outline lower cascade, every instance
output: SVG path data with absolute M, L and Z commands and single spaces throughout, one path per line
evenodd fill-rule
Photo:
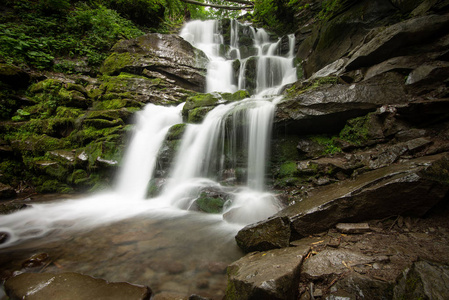
M 9 239 L 0 246 L 5 248 L 31 238 L 43 237 L 56 230 L 85 228 L 122 220 L 147 213 L 159 214 L 170 217 L 184 215 L 197 207 L 202 198 L 212 195 L 221 202 L 218 206 L 222 214 L 196 214 L 199 218 L 219 220 L 219 226 L 233 232 L 244 225 L 262 220 L 277 212 L 281 207 L 274 195 L 270 194 L 265 187 L 266 172 L 273 116 L 282 86 L 296 81 L 296 72 L 293 62 L 294 36 L 288 36 L 288 43 L 281 43 L 281 38 L 275 41 L 262 29 L 257 29 L 232 21 L 228 44 L 220 31 L 220 21 L 193 21 L 185 25 L 180 34 L 187 41 L 204 52 L 209 58 L 206 91 L 220 97 L 221 93 L 233 93 L 243 89 L 253 95 L 240 101 L 230 102 L 222 101 L 208 113 L 200 124 L 186 124 L 182 140 L 165 179 L 157 192 L 148 199 L 147 194 L 158 164 L 158 156 L 170 127 L 182 123 L 183 104 L 176 107 L 166 107 L 149 104 L 141 111 L 136 114 L 136 123 L 133 136 L 123 161 L 121 170 L 114 190 L 91 196 L 83 199 L 69 200 L 48 204 L 36 204 L 31 208 L 0 218 L 0 231 L 8 233 Z M 251 44 L 240 45 L 242 32 Z

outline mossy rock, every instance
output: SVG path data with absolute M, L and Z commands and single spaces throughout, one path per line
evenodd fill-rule
M 39 93 L 48 92 L 58 91 L 62 88 L 64 84 L 62 81 L 54 79 L 45 79 L 47 80 L 40 81 L 34 84 L 29 88 L 29 92 L 35 94 Z
M 48 136 L 48 135 L 43 134 L 41 135 L 37 135 L 25 136 L 20 139 L 12 140 L 11 145 L 14 150 L 22 152 L 27 151 L 35 153 L 36 155 L 43 154 L 47 151 L 66 148 L 71 145 L 69 141 Z
M 190 123 L 200 123 L 204 120 L 205 116 L 215 107 L 200 107 L 192 109 L 188 113 L 187 122 Z
M 279 171 L 278 173 L 280 177 L 294 177 L 294 176 L 299 174 L 297 166 L 297 163 L 294 161 L 288 161 L 290 162 L 286 162 L 280 165 Z
M 134 112 L 141 109 L 141 108 L 145 105 L 137 101 L 130 99 L 114 98 L 116 99 L 98 101 L 94 102 L 92 108 L 95 110 L 111 110 L 124 108 L 128 108 L 128 111 L 133 112 Z
M 223 199 L 219 197 L 211 197 L 206 193 L 204 192 L 200 194 L 200 196 L 196 199 L 195 203 L 197 204 L 199 210 L 208 213 L 221 213 L 226 200 Z
M 222 98 L 225 100 L 229 102 L 233 102 L 242 100 L 250 97 L 250 94 L 245 90 L 240 90 L 234 93 L 221 93 Z
M 121 140 L 124 133 L 125 133 L 127 126 L 119 125 L 121 126 L 109 127 L 100 129 L 92 127 L 85 127 L 79 130 L 73 131 L 68 138 L 72 143 L 77 145 L 84 146 L 88 144 L 93 141 L 116 140 Z
M 185 104 L 183 108 L 183 115 L 188 115 L 186 114 L 191 110 L 195 108 L 201 107 L 214 106 L 218 104 L 219 100 L 215 95 L 211 94 L 205 94 L 199 93 L 192 96 L 188 97 Z
M 178 124 L 171 126 L 167 134 L 166 139 L 167 140 L 171 141 L 172 140 L 180 140 L 182 137 L 186 129 L 186 124 L 184 123 L 180 123 L 182 124 Z
M 78 108 L 68 107 L 62 106 L 58 106 L 58 107 L 56 110 L 56 114 L 55 116 L 59 118 L 75 119 L 78 117 L 83 114 L 84 111 L 82 109 Z
M 128 52 L 119 53 L 115 52 L 114 52 L 104 61 L 100 69 L 100 73 L 107 75 L 116 75 L 123 71 L 128 67 L 133 65 L 136 60 L 136 59 L 133 55 Z
M 36 187 L 36 191 L 40 192 L 41 193 L 73 193 L 74 189 L 68 185 L 60 182 L 57 180 L 51 179 L 53 180 L 49 180 L 45 181 L 42 185 Z
M 65 182 L 69 173 L 69 171 L 66 166 L 64 166 L 57 162 L 53 161 L 45 160 L 47 161 L 38 161 L 34 162 L 33 169 L 38 173 L 45 174 L 52 178 L 56 179 L 61 182 Z

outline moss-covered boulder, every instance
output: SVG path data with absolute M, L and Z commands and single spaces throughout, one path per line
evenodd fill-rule
M 205 79 L 206 65 L 208 60 L 205 54 L 177 35 L 148 34 L 134 39 L 119 41 L 113 48 L 114 53 L 106 59 L 101 68 L 101 72 L 106 75 L 117 75 L 123 72 L 127 72 L 139 75 L 157 73 L 152 76 L 156 77 L 163 78 L 167 81 L 187 89 L 198 91 L 203 91 L 205 84 Z

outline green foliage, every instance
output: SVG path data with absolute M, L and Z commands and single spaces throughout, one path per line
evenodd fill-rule
M 282 177 L 289 177 L 294 176 L 298 174 L 297 166 L 296 162 L 292 161 L 291 161 L 281 164 L 279 171 L 279 176 Z
M 255 3 L 253 17 L 253 21 L 278 33 L 283 34 L 294 31 L 295 19 L 295 12 L 300 9 L 304 9 L 298 5 L 297 1 L 290 0 L 255 0 Z
M 69 1 L 51 0 L 24 3 L 28 1 L 13 1 L 14 12 L 1 17 L 0 32 L 0 54 L 6 62 L 21 65 L 28 65 L 40 69 L 51 69 L 55 57 L 86 58 L 90 66 L 97 66 L 106 58 L 107 53 L 114 43 L 123 38 L 132 38 L 144 34 L 131 21 L 122 17 L 115 11 L 100 5 L 89 6 L 84 1 L 69 6 Z M 67 66 L 57 65 L 55 70 L 71 69 Z

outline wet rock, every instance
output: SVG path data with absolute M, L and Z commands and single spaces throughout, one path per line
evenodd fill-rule
M 5 284 L 5 290 L 7 295 L 12 299 L 23 299 L 32 294 L 33 299 L 39 300 L 50 299 L 121 299 L 150 299 L 152 293 L 149 287 L 134 285 L 122 282 L 116 283 L 110 283 L 102 279 L 99 279 L 77 273 L 65 273 L 59 274 L 43 273 L 39 274 L 33 273 L 23 273 L 7 280 Z
M 240 247 L 246 251 L 252 251 L 260 249 L 271 249 L 284 246 L 289 235 L 306 237 L 305 236 L 325 231 L 340 222 L 358 222 L 377 218 L 381 219 L 393 215 L 403 215 L 422 216 L 437 203 L 444 198 L 449 189 L 447 174 L 449 169 L 448 160 L 445 154 L 424 157 L 389 166 L 365 173 L 350 181 L 329 185 L 315 191 L 308 197 L 286 208 L 267 220 L 247 226 L 238 232 L 236 239 Z M 274 234 L 264 235 L 265 232 Z
M 442 300 L 447 298 L 449 287 L 449 268 L 447 265 L 425 261 L 417 261 L 410 268 L 405 270 L 400 278 L 399 277 L 398 283 L 394 288 L 394 295 L 393 299 L 397 300 L 402 299 L 440 299 Z
M 30 79 L 30 75 L 18 67 L 12 65 L 1 63 L 0 64 L 0 82 L 2 82 L 16 88 L 24 88 L 29 85 Z
M 338 281 L 335 286 L 337 290 L 335 294 L 336 295 L 344 293 L 350 296 L 350 299 L 357 299 L 358 297 L 362 297 L 365 299 L 392 299 L 392 292 L 393 282 L 387 282 L 375 279 L 371 277 L 352 272 Z
M 257 251 L 261 251 L 278 248 L 286 247 L 289 245 L 290 237 L 290 228 L 289 221 L 284 218 L 273 218 L 254 224 L 248 225 L 238 232 L 235 238 L 238 246 L 246 252 Z
M 106 59 L 101 69 L 101 72 L 108 75 L 117 75 L 121 72 L 126 72 L 140 75 L 145 69 L 151 72 L 159 73 L 176 83 L 176 85 L 189 89 L 197 91 L 203 91 L 205 84 L 205 77 L 206 65 L 208 60 L 205 54 L 177 35 L 165 35 L 153 33 L 145 35 L 134 39 L 119 41 L 113 48 L 114 53 L 110 57 Z
M 392 14 L 396 11 L 390 1 L 378 0 L 376 1 L 346 1 L 342 4 L 334 11 L 329 13 L 326 20 L 313 26 L 312 32 L 308 37 L 299 47 L 297 55 L 298 58 L 304 60 L 303 64 L 304 72 L 306 78 L 310 77 L 313 73 L 319 70 L 354 50 L 363 40 L 371 28 L 381 25 Z
M 305 261 L 302 268 L 301 275 L 310 280 L 322 280 L 330 278 L 336 275 L 339 275 L 349 270 L 354 266 L 367 264 L 373 261 L 372 257 L 367 256 L 360 253 L 344 249 L 326 249 L 310 257 Z
M 292 247 L 273 250 L 266 252 L 259 252 L 251 253 L 231 264 L 228 268 L 228 284 L 225 299 L 296 299 L 297 289 L 296 287 L 299 280 L 299 271 L 302 261 L 309 251 L 310 247 L 305 246 L 301 247 Z
M 419 100 L 411 102 L 407 104 L 399 105 L 395 106 L 397 113 L 397 118 L 401 120 L 405 120 L 413 124 L 419 125 L 432 123 L 436 120 L 446 117 L 449 107 L 449 99 L 433 99 L 431 100 Z
M 341 84 L 335 84 L 329 87 L 328 85 L 305 91 L 295 88 L 290 89 L 286 92 L 285 99 L 278 104 L 276 111 L 274 122 L 277 130 L 285 132 L 301 132 L 301 134 L 314 134 L 336 132 L 342 129 L 347 120 L 367 114 L 386 104 L 399 103 L 405 103 L 407 99 L 402 76 L 390 73 L 378 76 L 370 80 L 349 85 Z
M 435 61 L 435 62 L 423 64 L 418 67 L 411 72 L 408 76 L 406 82 L 407 85 L 414 85 L 419 84 L 432 83 L 436 81 L 440 81 L 440 80 L 445 78 L 449 78 L 449 62 Z
M 10 186 L 6 184 L 0 183 L 0 201 L 2 200 L 6 200 L 12 198 L 16 196 L 16 191 Z
M 430 15 L 422 17 L 410 19 L 390 26 L 383 30 L 378 30 L 376 35 L 370 40 L 353 53 L 352 57 L 349 61 L 346 66 L 347 71 L 374 65 L 386 60 L 394 56 L 401 55 L 406 47 L 427 42 L 439 35 L 446 32 L 446 29 L 449 24 L 449 15 Z
M 22 263 L 22 267 L 25 268 L 32 268 L 41 266 L 49 260 L 49 256 L 48 253 L 37 253 L 39 254 L 35 254 Z

